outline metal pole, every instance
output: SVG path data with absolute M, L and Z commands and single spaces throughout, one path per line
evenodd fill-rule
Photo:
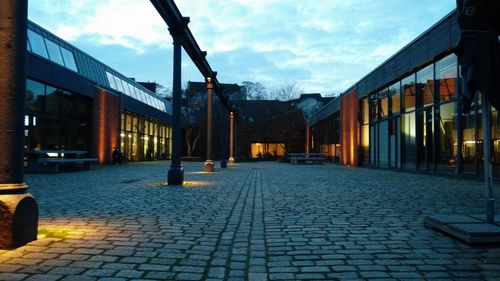
M 0 1 L 0 121 L 0 235 L 0 248 L 4 249 L 21 246 L 37 238 L 38 215 L 38 208 L 35 199 L 27 192 L 28 186 L 24 181 L 24 97 L 26 89 L 26 64 L 27 42 L 27 22 L 28 0 L 19 0 L 17 1 Z
M 491 158 L 491 135 L 490 133 L 491 127 L 490 104 L 485 94 L 483 93 L 481 94 L 482 116 L 483 140 L 483 148 L 485 187 L 485 193 L 487 202 L 486 215 L 486 222 L 490 224 L 494 224 L 494 210 L 495 200 L 493 196 L 493 187 L 492 189 L 493 178 Z
M 182 96 L 181 83 L 181 44 L 177 36 L 171 31 L 173 38 L 173 89 L 172 108 L 173 106 L 172 127 L 172 157 L 170 169 L 168 171 L 168 185 L 182 185 L 184 180 L 184 174 L 183 167 L 181 163 L 181 106 L 182 108 L 181 100 Z
M 230 112 L 230 136 L 229 155 L 229 164 L 233 164 L 235 163 L 234 152 L 234 113 L 232 112 Z
M 207 126 L 206 155 L 206 160 L 204 164 L 204 172 L 214 172 L 214 167 L 212 157 L 212 99 L 213 85 L 211 76 L 206 78 L 207 96 Z
M 305 146 L 306 158 L 310 157 L 309 156 L 310 148 L 310 126 L 308 121 L 306 121 L 306 148 Z
M 228 110 L 226 107 L 226 105 L 221 103 L 221 110 L 222 114 L 221 119 L 222 124 L 221 127 L 221 145 L 220 150 L 221 148 L 220 156 L 221 154 L 220 167 L 223 168 L 227 168 L 228 158 L 227 154 L 228 146 L 227 138 L 228 136 Z

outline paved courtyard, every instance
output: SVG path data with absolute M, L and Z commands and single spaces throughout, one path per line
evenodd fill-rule
M 183 186 L 163 186 L 169 162 L 151 162 L 98 167 L 93 170 L 52 174 L 27 174 L 24 179 L 30 186 L 30 192 L 37 198 L 40 210 L 39 239 L 19 249 L 0 252 L 0 280 L 304 280 L 500 280 L 500 247 L 471 247 L 422 226 L 426 215 L 460 213 L 484 213 L 484 195 L 482 182 L 477 181 L 330 165 L 292 165 L 280 163 L 243 163 L 213 174 L 197 173 L 203 165 L 199 163 L 185 163 L 187 185 Z M 500 192 L 496 187 L 497 201 Z

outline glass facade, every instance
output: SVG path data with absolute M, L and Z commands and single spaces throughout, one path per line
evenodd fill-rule
M 460 79 L 457 58 L 454 54 L 450 54 L 391 84 L 373 93 L 360 101 L 361 117 L 361 147 L 363 163 L 378 167 L 391 167 L 448 174 L 459 173 L 478 175 L 482 174 L 483 158 L 482 113 L 480 109 L 481 99 L 477 95 L 470 113 L 459 113 Z M 496 108 L 491 108 L 491 132 L 494 170 L 495 174 L 500 175 L 500 117 Z
M 170 158 L 171 154 L 171 139 L 172 129 L 164 124 L 144 116 L 129 112 L 123 111 L 121 115 L 121 148 L 124 154 L 125 159 L 129 161 L 138 161 L 165 160 Z
M 31 53 L 40 56 L 57 64 L 73 71 L 77 72 L 83 76 L 88 78 L 102 86 L 109 87 L 141 102 L 166 113 L 171 112 L 170 103 L 161 97 L 143 87 L 131 79 L 127 78 L 115 71 L 110 70 L 107 66 L 77 49 L 64 42 L 35 24 L 29 21 L 27 49 Z
M 29 150 L 36 149 L 54 149 L 85 150 L 90 151 L 91 139 L 91 131 L 92 99 L 84 96 L 80 95 L 42 83 L 28 79 L 27 81 L 25 97 L 26 108 L 25 119 L 25 149 Z

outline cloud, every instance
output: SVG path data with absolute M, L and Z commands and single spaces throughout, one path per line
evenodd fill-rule
M 307 92 L 339 92 L 345 90 L 428 28 L 454 8 L 455 0 L 387 0 L 380 2 L 365 0 L 318 0 L 300 1 L 278 0 L 203 0 L 177 0 L 176 4 L 183 15 L 191 18 L 189 26 L 201 49 L 208 52 L 207 58 L 213 69 L 218 71 L 220 80 L 229 83 L 240 83 L 244 81 L 260 82 L 270 88 L 288 81 L 296 83 Z M 118 71 L 131 70 L 130 76 L 145 77 L 158 75 L 144 67 L 137 67 L 147 58 L 158 56 L 158 61 L 165 59 L 171 63 L 171 38 L 163 21 L 149 1 L 137 0 L 46 0 L 30 2 L 30 18 L 62 37 L 78 45 L 80 41 L 119 50 L 129 56 L 117 61 L 112 55 L 103 58 L 103 62 L 112 64 Z M 184 55 L 183 79 L 201 79 L 194 67 Z M 172 83 L 167 74 L 160 82 L 165 85 Z M 104 47 L 95 49 L 101 53 Z
M 30 17 L 37 22 L 44 21 L 44 26 L 65 40 L 74 41 L 86 36 L 94 38 L 96 44 L 111 45 L 121 45 L 142 53 L 146 47 L 150 45 L 170 46 L 170 36 L 163 21 L 151 4 L 147 5 L 142 0 L 129 0 L 125 1 L 115 0 L 94 1 L 90 0 L 72 0 L 66 1 L 44 0 L 35 3 L 30 2 Z

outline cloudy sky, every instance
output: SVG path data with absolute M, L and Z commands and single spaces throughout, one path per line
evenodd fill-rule
M 183 15 L 192 18 L 189 26 L 201 49 L 208 52 L 207 59 L 214 70 L 218 71 L 218 80 L 223 83 L 260 82 L 270 90 L 295 82 L 304 92 L 318 92 L 324 94 L 338 93 L 345 90 L 454 9 L 456 0 L 308 0 L 304 1 L 290 0 L 177 0 L 176 4 Z M 40 1 L 29 1 L 29 18 L 35 22 L 125 75 L 141 81 L 154 81 L 171 88 L 172 74 L 172 41 L 165 24 L 150 2 L 145 0 L 44 0 Z M 199 81 L 203 79 L 185 53 L 183 59 L 183 81 Z

